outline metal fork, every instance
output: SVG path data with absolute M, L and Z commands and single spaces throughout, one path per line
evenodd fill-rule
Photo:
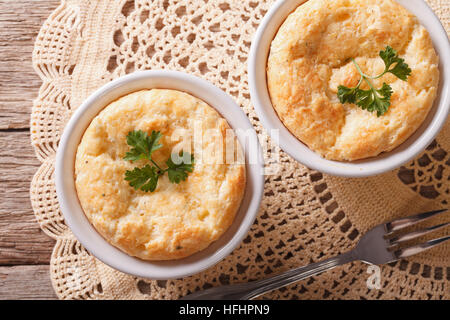
M 369 264 L 384 264 L 414 255 L 450 240 L 450 236 L 434 239 L 418 245 L 414 245 L 404 248 L 399 248 L 400 244 L 424 235 L 449 225 L 450 223 L 445 223 L 399 236 L 395 236 L 396 232 L 410 226 L 447 211 L 447 209 L 443 209 L 419 214 L 414 216 L 399 219 L 378 225 L 363 235 L 354 249 L 338 256 L 305 266 L 296 268 L 268 278 L 252 282 L 216 287 L 190 294 L 182 298 L 184 300 L 194 300 L 198 299 L 213 300 L 231 300 L 238 299 L 242 300 L 253 299 L 265 293 L 285 286 L 333 268 L 340 265 L 354 261 L 359 260 Z

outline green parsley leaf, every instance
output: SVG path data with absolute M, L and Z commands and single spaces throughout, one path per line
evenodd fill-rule
M 173 155 L 166 162 L 168 169 L 167 168 L 168 175 L 170 182 L 178 184 L 179 183 L 186 180 L 188 175 L 188 172 L 192 172 L 193 171 L 194 161 L 194 156 L 189 154 L 189 153 L 184 154 L 182 150 L 178 156 L 182 160 L 179 164 L 174 163 L 172 159 Z M 187 163 L 183 162 L 183 158 L 186 156 L 189 157 L 190 155 L 190 163 Z
M 338 91 L 337 95 L 341 103 L 353 103 L 365 110 L 377 113 L 378 118 L 387 112 L 390 105 L 390 100 L 393 93 L 392 87 L 385 83 L 384 82 L 382 88 L 378 89 L 374 88 L 372 80 L 380 78 L 387 73 L 392 73 L 400 79 L 406 81 L 411 72 L 411 70 L 401 57 L 399 59 L 397 52 L 388 45 L 385 50 L 380 52 L 379 54 L 385 64 L 385 68 L 384 72 L 377 76 L 373 77 L 365 75 L 354 59 L 352 60 L 361 76 L 361 79 L 356 87 L 350 88 L 342 85 L 338 86 Z M 370 88 L 369 90 L 364 90 L 359 88 L 364 80 Z
M 124 159 L 130 161 L 145 159 L 149 160 L 152 164 L 148 164 L 141 168 L 136 167 L 132 170 L 127 170 L 125 173 L 125 180 L 128 181 L 130 186 L 137 190 L 148 191 L 152 192 L 156 189 L 159 177 L 168 172 L 169 182 L 177 184 L 187 179 L 188 173 L 193 171 L 193 165 L 194 157 L 186 152 L 186 156 L 190 157 L 190 163 L 181 162 L 177 164 L 172 161 L 172 157 L 167 160 L 166 163 L 168 167 L 167 169 L 162 169 L 151 157 L 153 152 L 161 148 L 162 146 L 159 141 L 163 135 L 158 131 L 153 131 L 149 137 L 146 132 L 139 130 L 130 132 L 127 136 L 127 141 L 128 145 L 132 146 L 132 149 L 126 153 Z M 178 154 L 183 159 L 183 150 Z
M 384 83 L 382 88 L 378 90 L 367 90 L 357 89 L 357 105 L 361 107 L 361 108 L 370 112 L 376 111 L 378 117 L 384 114 L 388 109 L 390 105 L 390 98 L 392 94 L 392 89 L 388 84 Z
M 356 93 L 358 88 L 350 88 L 340 85 L 338 88 L 338 96 L 341 103 L 356 103 L 357 97 Z
M 391 46 L 387 46 L 385 50 L 380 52 L 379 54 L 385 64 L 385 72 L 384 70 L 383 75 L 386 73 L 392 73 L 400 79 L 406 82 L 409 75 L 410 76 L 412 71 L 402 58 L 399 58 L 397 53 Z M 396 65 L 392 68 L 389 68 L 394 64 Z
M 147 133 L 140 130 L 129 132 L 127 136 L 127 144 L 133 147 L 129 152 L 127 152 L 124 158 L 125 160 L 134 161 L 144 159 L 151 159 L 151 154 L 155 151 L 162 147 L 162 144 L 159 144 L 159 141 L 162 135 L 159 131 L 152 131 L 150 138 Z
M 132 171 L 127 170 L 125 173 L 125 180 L 129 182 L 130 186 L 134 187 L 135 190 L 141 189 L 141 190 L 146 192 L 148 191 L 153 192 L 156 188 L 159 177 L 159 175 L 156 168 L 147 164 L 147 165 L 142 168 L 135 167 Z

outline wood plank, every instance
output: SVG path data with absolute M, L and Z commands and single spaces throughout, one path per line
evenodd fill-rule
M 48 0 L 44 1 L 34 0 L 0 0 L 0 129 L 17 128 L 28 128 L 32 102 L 37 96 L 41 81 L 32 68 L 31 58 L 35 39 L 43 22 L 59 4 L 60 0 Z
M 37 265 L 35 266 L 24 266 L 4 267 L 0 267 L 0 300 L 22 300 L 31 299 L 35 300 L 52 299 L 57 299 L 52 286 L 49 274 L 49 265 Z
M 14 131 L 10 132 L 0 132 L 0 149 L 2 153 L 0 160 L 0 209 L 0 265 L 37 264 L 48 264 L 54 244 L 54 240 L 48 237 L 40 228 L 34 217 L 29 198 L 29 190 L 30 182 L 40 163 L 36 158 L 30 143 L 30 136 L 28 131 Z

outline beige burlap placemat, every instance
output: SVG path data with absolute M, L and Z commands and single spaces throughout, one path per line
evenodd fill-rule
M 327 176 L 307 169 L 282 153 L 280 170 L 266 177 L 264 196 L 258 217 L 247 237 L 233 253 L 217 265 L 200 274 L 179 280 L 157 281 L 136 278 L 116 271 L 95 259 L 79 243 L 65 224 L 58 205 L 53 178 L 55 154 L 63 128 L 72 113 L 93 90 L 113 79 L 135 70 L 152 69 L 168 69 L 184 71 L 206 79 L 229 93 L 244 110 L 259 134 L 263 130 L 250 102 L 246 64 L 252 37 L 262 18 L 274 1 L 219 0 L 215 1 L 189 0 L 161 0 L 111 1 L 66 0 L 52 13 L 39 32 L 33 55 L 33 66 L 44 82 L 33 107 L 31 118 L 31 138 L 37 156 L 42 163 L 31 184 L 31 200 L 36 217 L 41 227 L 56 243 L 51 259 L 51 279 L 57 295 L 63 299 L 161 299 L 174 298 L 202 288 L 263 278 L 269 275 L 332 256 L 352 248 L 363 233 L 380 222 L 422 211 L 448 206 L 450 170 L 450 126 L 448 122 L 442 133 L 419 158 L 395 171 L 380 176 L 364 179 L 346 179 Z M 369 276 L 366 264 L 352 263 L 265 295 L 273 299 L 385 299 L 450 299 L 450 246 L 446 245 L 404 261 L 381 267 L 381 289 L 368 289 L 366 282 Z M 449 32 L 450 24 L 450 2 L 445 0 L 428 0 Z

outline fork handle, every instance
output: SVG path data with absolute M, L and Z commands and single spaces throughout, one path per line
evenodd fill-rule
M 288 285 L 318 274 L 335 267 L 350 262 L 355 261 L 356 259 L 353 251 L 349 251 L 338 256 L 305 266 L 296 268 L 274 276 L 264 279 L 247 283 L 248 287 L 240 292 L 235 292 L 235 299 L 240 299 L 244 300 L 249 299 L 253 299 L 265 293 Z

